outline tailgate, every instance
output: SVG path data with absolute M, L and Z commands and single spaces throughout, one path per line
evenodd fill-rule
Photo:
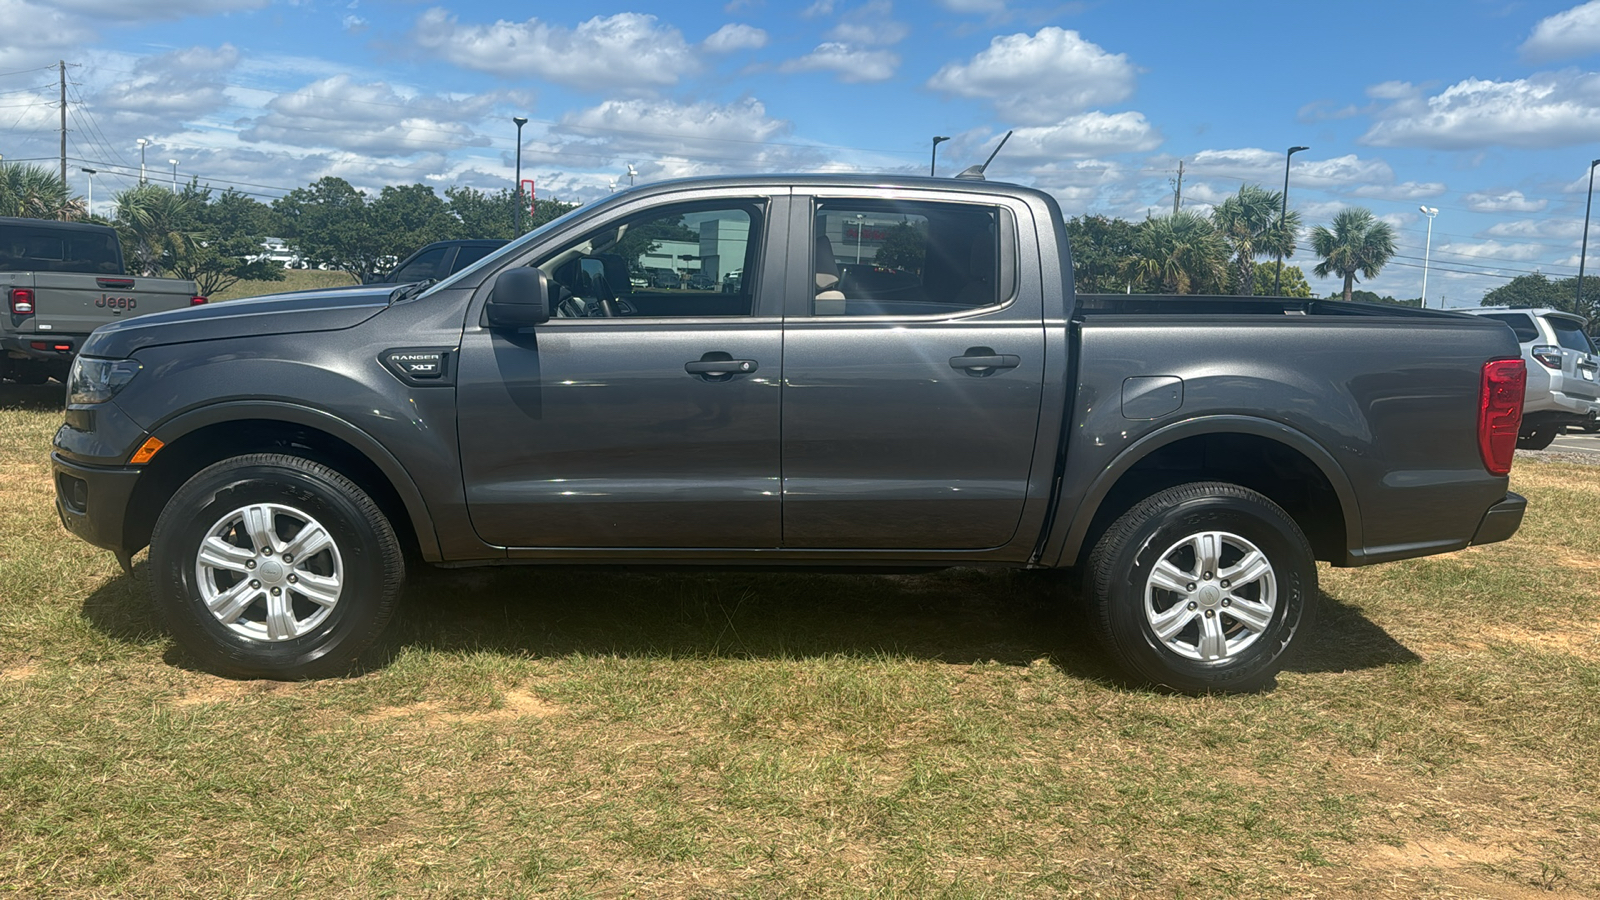
M 78 273 L 38 272 L 34 274 L 36 298 L 32 322 L 34 330 L 58 333 L 85 334 L 106 323 L 138 315 L 188 307 L 194 294 L 194 282 L 173 279 Z

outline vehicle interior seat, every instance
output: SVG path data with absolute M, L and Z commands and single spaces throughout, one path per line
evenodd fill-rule
M 840 272 L 833 251 L 831 240 L 825 235 L 818 234 L 815 241 L 815 294 L 813 314 L 819 316 L 838 316 L 847 314 L 845 294 L 839 290 Z
M 993 305 L 996 301 L 996 269 L 995 238 L 991 231 L 984 229 L 979 232 L 971 246 L 966 274 L 968 279 L 954 300 L 961 309 L 975 309 Z

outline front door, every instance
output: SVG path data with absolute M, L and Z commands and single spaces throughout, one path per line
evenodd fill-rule
M 1004 205 L 860 198 L 820 198 L 813 207 L 813 266 L 795 278 L 810 307 L 786 320 L 783 425 L 783 543 L 787 548 L 965 550 L 1002 547 L 1015 535 L 1028 492 L 1044 371 L 1044 332 L 1038 290 L 1019 290 L 1016 212 Z
M 507 331 L 469 326 L 463 340 L 458 375 L 460 441 L 468 507 L 475 531 L 487 543 L 510 547 L 593 548 L 773 548 L 780 542 L 780 430 L 781 317 L 765 314 L 762 284 L 781 276 L 781 254 L 767 254 L 771 204 L 766 198 L 753 197 L 661 206 L 607 223 L 532 261 L 551 276 L 561 294 L 551 321 L 535 328 Z

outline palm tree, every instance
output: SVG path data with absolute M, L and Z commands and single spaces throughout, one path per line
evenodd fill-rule
M 1156 283 L 1163 292 L 1179 294 L 1213 291 L 1225 280 L 1228 247 L 1209 219 L 1191 212 L 1180 212 L 1172 216 L 1148 219 L 1140 225 L 1134 240 L 1134 254 L 1131 260 L 1130 276 Z
M 1265 189 L 1258 185 L 1248 184 L 1242 186 L 1237 194 L 1227 198 L 1213 210 L 1212 220 L 1232 251 L 1236 291 L 1240 295 L 1252 295 L 1254 287 L 1255 258 L 1266 255 L 1291 257 L 1295 249 L 1295 236 L 1300 223 L 1299 212 L 1291 211 L 1285 216 L 1280 215 L 1283 198 L 1281 193 Z
M 1320 278 L 1335 274 L 1344 278 L 1344 301 L 1350 301 L 1357 274 L 1369 279 L 1376 277 L 1396 251 L 1394 230 L 1390 225 L 1377 219 L 1370 210 L 1363 208 L 1347 208 L 1334 216 L 1332 230 L 1320 225 L 1315 227 L 1310 235 L 1313 251 L 1323 260 L 1314 267 L 1313 273 Z
M 197 224 L 193 207 L 193 198 L 188 194 L 177 194 L 166 188 L 146 183 L 123 191 L 116 195 L 115 225 L 123 240 L 125 254 L 143 275 L 155 275 L 164 267 L 170 269 L 177 260 L 188 255 L 196 239 Z
M 65 221 L 86 218 L 87 212 L 83 199 L 73 196 L 59 178 L 47 168 L 33 165 L 11 164 L 0 164 L 0 216 L 61 220 Z

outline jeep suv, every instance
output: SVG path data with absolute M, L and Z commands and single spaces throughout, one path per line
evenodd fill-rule
M 1486 308 L 1458 310 L 1506 323 L 1520 344 L 1528 368 L 1523 419 L 1517 444 L 1518 449 L 1543 450 L 1570 424 L 1591 431 L 1600 430 L 1600 357 L 1585 331 L 1586 321 L 1580 316 L 1548 308 L 1517 309 Z

